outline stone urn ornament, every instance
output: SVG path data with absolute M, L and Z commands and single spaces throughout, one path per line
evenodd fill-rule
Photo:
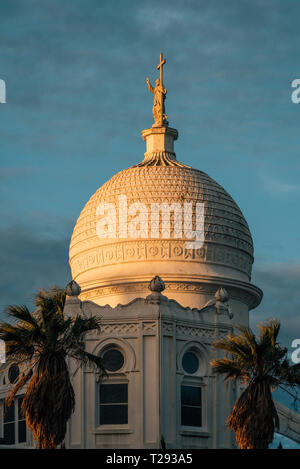
M 148 289 L 153 292 L 158 292 L 160 293 L 165 290 L 165 286 L 164 282 L 159 276 L 155 276 L 150 282 Z
M 215 312 L 218 315 L 228 315 L 229 319 L 233 319 L 233 314 L 230 307 L 229 302 L 228 304 L 229 299 L 229 295 L 225 288 L 224 287 L 220 287 L 216 292 L 213 298 L 206 303 L 201 309 L 200 307 L 200 311 L 203 312 L 207 311 L 212 308 Z
M 67 284 L 66 289 L 66 295 L 71 296 L 79 296 L 81 292 L 81 288 L 80 287 L 76 281 L 73 280 Z

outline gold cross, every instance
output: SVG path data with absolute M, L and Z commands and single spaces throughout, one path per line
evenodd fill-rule
M 163 85 L 163 66 L 166 62 L 166 59 L 163 59 L 163 53 L 160 53 L 160 63 L 157 67 L 160 71 L 160 83 L 162 87 Z

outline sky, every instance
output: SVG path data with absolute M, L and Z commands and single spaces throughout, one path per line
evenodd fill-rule
M 300 105 L 291 101 L 291 82 L 300 76 L 299 46 L 300 40 L 299 18 L 300 2 L 296 0 L 155 0 L 148 2 L 141 0 L 0 0 L 0 79 L 5 80 L 7 90 L 6 103 L 0 105 L 0 309 L 9 304 L 31 304 L 36 291 L 54 284 L 65 286 L 71 278 L 68 262 L 68 248 L 72 231 L 80 212 L 93 193 L 115 173 L 142 160 L 145 148 L 140 131 L 152 125 L 152 95 L 146 90 L 146 75 L 153 82 L 157 76 L 156 68 L 161 50 L 168 61 L 164 70 L 164 81 L 168 91 L 166 109 L 170 126 L 179 130 L 175 151 L 180 161 L 206 172 L 224 187 L 237 202 L 247 220 L 254 240 L 255 256 L 252 281 L 265 292 L 261 306 L 250 313 L 252 326 L 273 316 L 281 320 L 280 340 L 289 348 L 293 339 L 300 338 L 300 220 L 299 213 L 300 191 L 300 135 L 299 131 Z

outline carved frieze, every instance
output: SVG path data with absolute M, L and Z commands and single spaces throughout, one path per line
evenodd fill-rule
M 168 335 L 172 335 L 174 331 L 174 325 L 172 323 L 168 323 L 164 322 L 162 327 L 163 333 L 163 334 Z
M 143 331 L 147 333 L 150 332 L 156 332 L 157 330 L 157 323 L 155 322 L 143 322 Z
M 197 337 L 202 338 L 206 338 L 213 339 L 215 335 L 214 329 L 205 328 L 197 326 L 177 325 L 176 328 L 176 335 L 178 336 L 182 336 L 186 337 L 187 336 L 193 338 Z
M 87 253 L 80 254 L 75 257 L 72 262 L 72 271 L 74 278 L 80 272 L 101 266 L 110 265 L 126 262 L 142 262 L 156 260 L 185 261 L 200 263 L 221 265 L 239 270 L 250 276 L 253 258 L 247 252 L 228 246 L 205 243 L 203 247 L 199 249 L 186 249 L 184 241 L 173 240 L 169 241 L 165 240 L 142 240 L 140 241 L 129 241 L 108 245 L 100 246 L 92 249 Z
M 130 293 L 143 296 L 145 293 L 148 294 L 148 282 L 135 282 L 137 283 L 125 284 L 121 284 L 110 286 L 100 287 L 81 293 L 80 297 L 82 301 L 93 301 L 94 298 L 98 298 L 108 296 L 127 294 Z M 188 282 L 165 282 L 165 291 L 167 296 L 169 292 L 185 293 L 197 293 L 212 296 L 216 293 L 217 286 L 208 283 Z M 231 287 L 225 286 L 230 292 L 230 296 L 232 299 L 240 301 L 250 306 L 253 305 L 254 299 L 253 293 L 240 288 Z
M 119 324 L 105 324 L 101 325 L 100 335 L 115 335 L 119 336 L 131 334 L 133 333 L 136 334 L 139 332 L 139 324 L 137 323 L 123 323 Z

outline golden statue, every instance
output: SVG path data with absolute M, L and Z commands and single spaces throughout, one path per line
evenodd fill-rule
M 153 109 L 154 123 L 152 127 L 159 127 L 164 125 L 167 126 L 168 124 L 167 120 L 167 116 L 165 113 L 165 109 L 164 102 L 166 97 L 167 91 L 165 87 L 164 89 L 163 82 L 163 66 L 166 62 L 166 59 L 163 59 L 163 55 L 161 52 L 160 57 L 160 63 L 157 67 L 160 71 L 160 79 L 157 79 L 155 89 L 151 84 L 148 77 L 146 79 L 149 91 L 154 94 L 154 102 Z

